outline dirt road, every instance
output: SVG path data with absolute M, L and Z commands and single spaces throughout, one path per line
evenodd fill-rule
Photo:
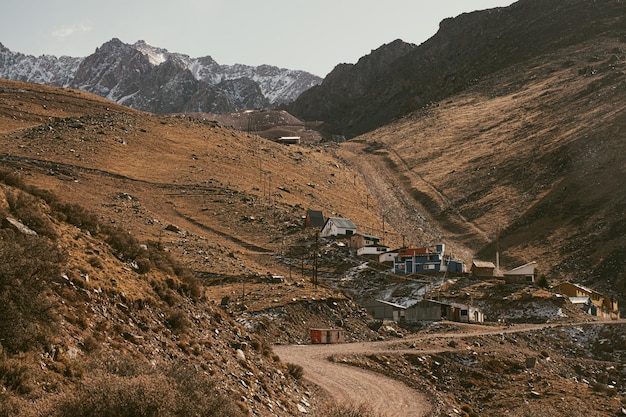
M 396 417 L 429 415 L 433 407 L 425 395 L 397 381 L 375 372 L 368 371 L 341 363 L 341 358 L 368 354 L 401 353 L 409 353 L 432 354 L 456 349 L 450 347 L 449 340 L 473 336 L 506 334 L 533 331 L 547 328 L 570 327 L 582 325 L 605 324 L 617 325 L 624 324 L 626 320 L 599 320 L 591 323 L 527 324 L 508 326 L 490 326 L 455 323 L 457 331 L 416 335 L 406 338 L 380 342 L 367 342 L 327 345 L 277 345 L 272 348 L 278 354 L 283 362 L 296 364 L 304 367 L 304 378 L 327 392 L 337 401 L 355 405 L 366 404 L 374 411 L 382 416 Z M 336 361 L 328 361 L 332 356 Z
M 428 415 L 432 407 L 427 398 L 421 393 L 412 389 L 400 382 L 383 376 L 377 373 L 338 363 L 330 362 L 327 358 L 337 353 L 352 355 L 361 354 L 376 348 L 376 344 L 368 343 L 354 343 L 338 345 L 306 345 L 274 346 L 274 352 L 278 354 L 283 362 L 296 364 L 304 367 L 304 378 L 327 392 L 340 403 L 359 405 L 364 404 L 378 415 L 393 417 L 412 417 Z

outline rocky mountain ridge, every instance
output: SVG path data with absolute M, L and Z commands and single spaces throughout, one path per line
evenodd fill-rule
M 209 56 L 194 58 L 150 45 L 143 40 L 129 45 L 115 38 L 101 46 L 92 54 L 84 58 L 44 55 L 37 57 L 11 51 L 0 43 L 0 77 L 12 80 L 25 81 L 64 87 L 76 88 L 94 93 L 130 107 L 159 114 L 192 112 L 225 113 L 246 109 L 265 108 L 292 101 L 305 90 L 321 82 L 321 78 L 307 72 L 262 65 L 257 67 L 239 64 L 231 65 L 220 65 Z
M 303 120 L 325 120 L 328 132 L 353 137 L 384 125 L 402 116 L 459 92 L 490 74 L 525 61 L 534 56 L 547 53 L 603 35 L 623 38 L 626 25 L 626 4 L 616 0 L 595 1 L 593 7 L 589 7 L 589 2 L 580 0 L 555 1 L 521 0 L 510 6 L 463 14 L 441 21 L 438 33 L 417 47 L 406 47 L 405 53 L 397 53 L 398 42 L 385 45 L 353 65 L 336 67 L 325 79 L 323 83 L 307 91 L 285 109 Z M 374 59 L 385 53 L 392 53 L 393 60 Z

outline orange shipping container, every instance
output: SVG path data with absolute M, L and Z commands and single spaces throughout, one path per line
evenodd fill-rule
M 324 344 L 345 343 L 345 329 L 310 329 L 311 344 Z

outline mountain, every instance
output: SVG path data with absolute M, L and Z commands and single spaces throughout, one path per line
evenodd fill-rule
M 132 45 L 123 43 L 118 39 L 113 39 L 100 47 L 91 55 L 85 58 L 57 57 L 46 55 L 36 57 L 12 52 L 0 43 L 0 78 L 75 88 L 94 93 L 130 107 L 159 114 L 192 112 L 225 113 L 246 109 L 266 108 L 292 101 L 303 91 L 321 82 L 321 78 L 306 72 L 286 69 L 265 65 L 256 67 L 243 65 L 220 65 L 210 57 L 193 58 L 150 45 L 143 41 L 139 41 Z
M 446 241 L 458 256 L 495 261 L 498 247 L 503 269 L 537 260 L 540 272 L 551 282 L 572 280 L 622 299 L 626 296 L 626 218 L 626 3 L 614 1 L 597 1 L 591 11 L 589 3 L 575 0 L 555 2 L 523 0 L 507 8 L 469 14 L 443 22 L 437 36 L 397 60 L 389 69 L 395 76 L 381 80 L 382 89 L 372 83 L 349 108 L 336 113 L 335 123 L 354 121 L 344 133 L 355 133 L 377 122 L 383 125 L 342 145 L 346 160 L 364 175 L 374 196 L 386 209 L 385 220 L 413 243 Z M 325 82 L 297 99 L 295 107 L 317 94 L 331 101 L 332 92 Z M 395 121 L 383 124 L 390 115 L 375 110 L 396 108 Z M 400 107 L 422 106 L 418 110 L 405 114 Z M 412 94 L 423 98 L 410 104 Z M 378 182 L 380 177 L 390 178 L 387 183 Z
M 383 46 L 352 65 L 339 65 L 327 76 L 322 84 L 307 91 L 285 109 L 303 120 L 324 120 L 329 132 L 353 137 L 383 125 L 406 114 L 461 91 L 492 73 L 525 61 L 538 54 L 546 54 L 564 47 L 576 44 L 600 34 L 623 36 L 626 25 L 626 4 L 618 0 L 594 1 L 592 8 L 586 0 L 521 0 L 508 7 L 472 12 L 442 21 L 437 33 L 421 45 L 411 48 L 406 47 L 406 53 L 398 53 L 398 42 Z M 395 60 L 382 60 L 377 57 L 389 52 Z

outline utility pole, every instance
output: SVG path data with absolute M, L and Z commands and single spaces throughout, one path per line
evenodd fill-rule
M 499 226 L 498 224 L 496 231 L 496 276 L 498 276 L 500 275 L 499 254 Z
M 315 290 L 317 289 L 318 279 L 318 262 L 319 240 L 319 231 L 317 231 L 316 234 L 316 238 L 314 248 L 314 259 L 313 278 L 313 282 Z
M 383 222 L 383 246 L 385 243 L 385 212 L 383 211 L 380 212 L 380 217 L 382 218 Z

